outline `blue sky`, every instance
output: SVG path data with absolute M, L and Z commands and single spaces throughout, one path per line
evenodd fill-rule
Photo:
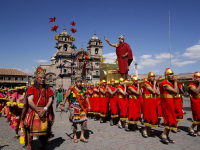
M 54 33 L 50 31 L 53 24 L 48 22 L 50 17 L 56 17 L 56 23 L 59 27 L 57 32 L 62 32 L 64 26 L 69 34 L 70 32 L 70 21 L 76 21 L 75 27 L 78 31 L 75 35 L 76 39 L 75 44 L 79 50 L 81 47 L 82 41 L 85 49 L 90 38 L 96 33 L 103 43 L 103 56 L 108 59 L 105 61 L 112 63 L 115 56 L 115 48 L 109 46 L 102 37 L 106 36 L 111 43 L 117 43 L 119 35 L 128 34 L 124 39 L 131 47 L 135 60 L 138 64 L 139 74 L 147 73 L 152 70 L 157 74 L 162 75 L 167 67 L 170 67 L 169 58 L 169 9 L 171 20 L 171 38 L 172 68 L 176 74 L 186 72 L 191 72 L 200 71 L 199 63 L 200 55 L 200 8 L 200 0 L 126 0 L 122 1 L 118 0 L 75 0 L 71 1 L 61 0 L 33 0 L 35 1 L 20 0 L 16 1 L 10 0 L 1 1 L 0 8 L 1 19 L 0 23 L 1 59 L 1 68 L 16 68 L 31 74 L 36 70 L 32 67 L 42 64 L 50 64 L 50 57 L 56 52 L 55 43 L 53 39 Z M 128 73 L 134 73 L 134 61 Z

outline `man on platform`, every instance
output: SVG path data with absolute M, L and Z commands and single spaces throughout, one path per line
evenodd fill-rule
M 161 103 L 162 115 L 163 113 L 164 124 L 165 128 L 161 136 L 161 141 L 165 144 L 171 143 L 175 143 L 175 141 L 174 141 L 169 138 L 169 134 L 170 130 L 177 130 L 177 126 L 175 110 L 175 94 L 178 94 L 178 91 L 177 78 L 174 78 L 173 74 L 174 74 L 172 70 L 169 68 L 168 67 L 165 71 L 165 79 L 160 85 L 160 91 Z
M 36 80 L 33 85 L 29 86 L 27 89 L 26 98 L 27 96 L 27 101 L 24 108 L 24 109 L 28 109 L 24 111 L 23 109 L 23 112 L 25 112 L 22 117 L 23 119 L 24 126 L 28 126 L 28 131 L 27 135 L 28 141 L 28 148 L 29 150 L 36 149 L 40 149 L 44 150 L 47 144 L 48 140 L 50 136 L 51 128 L 54 118 L 53 108 L 52 105 L 54 93 L 53 92 L 46 84 L 45 86 L 45 80 L 46 78 L 44 70 L 40 67 L 39 66 L 36 70 L 35 74 Z
M 194 80 L 198 81 L 196 82 L 198 83 L 190 83 L 188 86 L 188 91 L 190 95 L 191 106 L 193 118 L 193 122 L 192 126 L 188 129 L 190 135 L 196 137 L 197 135 L 200 136 L 200 74 L 199 72 L 195 72 L 194 75 Z M 194 129 L 196 125 L 197 127 L 197 134 L 195 134 Z
M 121 35 L 119 38 L 119 44 L 114 44 L 110 43 L 107 39 L 107 37 L 104 37 L 104 38 L 109 45 L 115 47 L 116 47 L 116 53 L 118 61 L 119 71 L 121 75 L 122 78 L 124 74 L 125 75 L 125 79 L 127 79 L 128 75 L 129 67 L 130 66 L 132 61 L 133 61 L 133 57 L 131 48 L 130 47 L 127 43 L 124 42 L 124 37 Z

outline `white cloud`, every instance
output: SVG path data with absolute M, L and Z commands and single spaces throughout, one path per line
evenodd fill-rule
M 194 45 L 194 46 L 187 48 L 185 53 L 182 55 L 183 57 L 196 58 L 200 58 L 200 45 Z
M 45 63 L 49 61 L 45 60 L 34 60 L 35 62 L 40 63 Z
M 155 58 L 158 59 L 169 59 L 170 57 L 170 53 L 161 53 L 159 54 L 155 54 Z M 173 55 L 171 55 L 171 58 L 173 58 Z
M 174 53 L 177 55 L 179 54 L 179 51 Z
M 144 66 L 140 65 L 138 65 L 137 68 L 139 70 L 144 68 Z
M 107 59 L 104 61 L 104 63 L 108 63 L 115 64 L 114 60 L 117 58 L 116 53 L 107 53 L 109 54 L 104 54 L 103 57 Z
M 180 59 L 179 59 L 175 58 L 177 59 L 172 59 L 171 63 L 178 66 L 179 67 L 181 67 L 188 64 L 192 64 L 197 63 L 197 60 L 184 61 L 180 61 Z
M 20 70 L 22 69 L 16 68 L 11 68 L 14 69 Z
M 153 70 L 152 72 L 156 74 L 160 72 L 159 70 Z
M 139 57 L 142 59 L 147 59 L 152 57 L 152 55 L 143 55 Z
M 139 65 L 144 66 L 154 66 L 159 63 L 165 61 L 164 59 L 146 59 L 142 60 L 141 58 Z

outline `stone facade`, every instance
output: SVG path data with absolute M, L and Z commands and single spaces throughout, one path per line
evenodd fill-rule
M 91 82 L 99 81 L 100 79 L 100 59 L 102 56 L 102 51 L 103 45 L 102 47 L 102 42 L 94 33 L 94 36 L 89 40 L 87 48 L 87 52 L 84 48 L 80 48 L 80 49 L 73 52 L 76 56 L 77 57 L 74 57 L 72 62 L 72 57 L 70 56 L 73 50 L 69 47 L 72 46 L 72 41 L 69 39 L 70 35 L 66 32 L 65 28 L 59 35 L 59 45 L 57 46 L 62 46 L 59 52 L 57 51 L 51 58 L 51 64 L 49 65 L 39 65 L 45 69 L 46 69 L 46 73 L 47 77 L 46 83 L 53 88 L 58 88 L 62 83 L 62 79 L 63 81 L 63 87 L 64 89 L 68 89 L 71 84 L 72 78 L 70 74 L 71 72 L 72 74 L 71 63 L 75 63 L 73 69 L 76 73 L 77 76 L 77 74 L 81 74 L 81 69 L 80 71 L 78 57 L 80 57 L 84 53 L 88 56 L 92 57 L 92 61 L 88 64 L 86 66 L 86 75 L 85 82 Z M 55 57 L 59 55 L 63 55 L 61 58 L 61 63 L 66 65 L 62 69 L 63 79 L 59 77 L 60 72 L 60 68 L 56 68 L 60 65 L 60 61 L 58 58 L 57 61 Z

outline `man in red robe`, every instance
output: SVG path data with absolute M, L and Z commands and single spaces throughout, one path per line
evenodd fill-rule
M 49 88 L 46 84 L 45 86 L 45 80 L 46 78 L 44 70 L 40 67 L 38 67 L 35 73 L 36 81 L 34 81 L 34 85 L 29 86 L 27 89 L 25 106 L 23 112 L 23 117 L 22 115 L 24 126 L 28 127 L 27 128 L 28 150 L 35 149 L 45 149 L 48 139 L 50 136 L 51 127 L 54 119 L 53 107 L 52 106 L 53 98 L 54 94 L 50 87 Z
M 107 37 L 104 37 L 104 38 L 109 45 L 115 47 L 116 47 L 116 53 L 118 61 L 119 71 L 121 75 L 122 78 L 125 73 L 125 78 L 126 80 L 128 76 L 129 66 L 130 66 L 132 61 L 133 61 L 133 57 L 131 48 L 130 47 L 127 43 L 124 42 L 124 37 L 121 35 L 119 38 L 119 44 L 114 44 L 110 43 L 107 39 Z

